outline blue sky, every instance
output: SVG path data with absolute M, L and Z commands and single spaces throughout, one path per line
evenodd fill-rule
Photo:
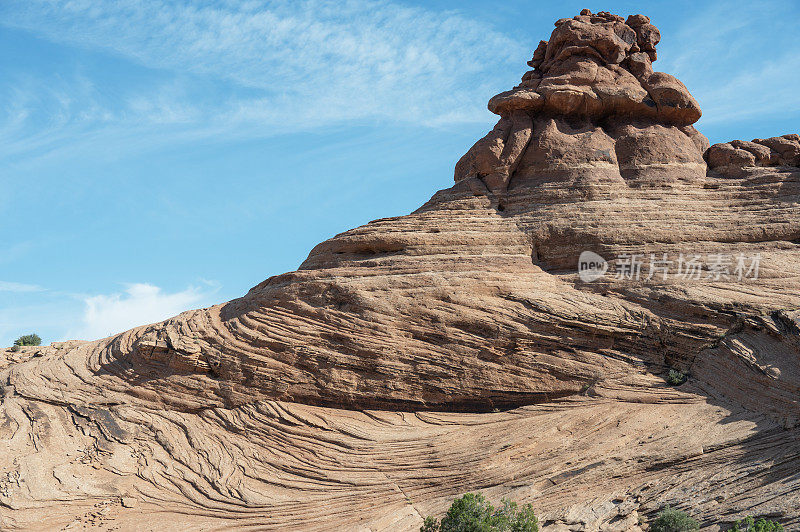
M 317 242 L 378 217 L 406 214 L 452 182 L 453 164 L 497 120 L 484 106 L 490 97 L 517 84 L 538 41 L 548 38 L 556 19 L 575 15 L 584 7 L 627 15 L 642 11 L 642 2 L 482 2 L 454 1 L 402 2 L 359 0 L 332 3 L 308 1 L 4 0 L 0 4 L 0 244 L 0 345 L 9 345 L 17 336 L 36 330 L 46 342 L 70 338 L 95 338 L 239 296 L 266 277 L 296 268 Z M 656 69 L 678 75 L 699 101 L 705 114 L 698 127 L 714 142 L 800 132 L 800 55 L 795 39 L 800 2 L 779 0 L 759 2 L 649 2 L 646 11 L 663 33 Z

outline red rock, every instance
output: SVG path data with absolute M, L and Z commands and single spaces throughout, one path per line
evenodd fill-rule
M 407 216 L 377 220 L 318 244 L 297 271 L 268 278 L 238 299 L 94 342 L 74 342 L 0 353 L 0 528 L 54 529 L 99 522 L 97 507 L 121 529 L 136 530 L 157 514 L 159 529 L 414 530 L 426 514 L 441 514 L 456 495 L 480 489 L 495 503 L 502 497 L 533 503 L 543 523 L 555 530 L 640 530 L 639 520 L 667 504 L 681 504 L 706 524 L 750 515 L 774 515 L 790 530 L 800 527 L 800 261 L 800 136 L 794 135 L 712 145 L 692 126 L 701 112 L 685 87 L 670 75 L 651 72 L 659 33 L 645 16 L 620 17 L 586 11 L 558 22 L 549 42 L 538 47 L 520 86 L 491 100 L 490 108 L 502 118 L 455 166 L 456 183 Z M 758 277 L 714 279 L 710 262 L 698 280 L 656 276 L 646 282 L 607 275 L 588 284 L 577 273 L 577 260 L 585 250 L 610 260 L 625 255 L 688 257 L 760 257 Z M 667 387 L 663 376 L 671 367 L 689 373 L 688 383 Z
M 800 137 L 796 134 L 789 134 L 779 137 L 774 137 L 767 139 L 755 139 L 751 142 L 737 140 L 727 143 L 714 144 L 705 155 L 710 170 L 718 174 L 740 176 L 745 174 L 748 168 L 773 166 L 790 167 L 800 167 Z
M 612 175 L 632 180 L 638 186 L 643 182 L 659 183 L 670 180 L 670 175 L 677 179 L 686 179 L 689 173 L 700 180 L 705 174 L 703 152 L 708 143 L 695 129 L 688 136 L 684 130 L 702 116 L 699 107 L 684 85 L 672 76 L 652 70 L 651 61 L 656 60 L 655 49 L 661 35 L 644 15 L 632 15 L 624 23 L 621 17 L 604 12 L 593 15 L 585 9 L 580 16 L 559 22 L 549 41 L 541 41 L 528 64 L 535 70 L 524 74 L 520 86 L 496 96 L 489 101 L 488 109 L 504 118 L 514 114 L 527 113 L 531 124 L 541 118 L 556 117 L 587 121 L 611 139 L 603 149 L 613 150 L 618 141 L 623 147 L 630 144 L 628 137 L 617 138 L 619 132 L 645 128 L 650 132 L 646 138 L 656 150 L 640 150 L 635 164 L 627 164 Z M 501 152 L 509 133 L 498 135 L 496 130 L 489 134 L 490 139 L 479 141 L 456 167 L 455 181 L 476 176 L 483 179 L 494 193 L 501 193 L 511 182 L 508 168 L 515 168 L 519 175 L 531 174 L 509 157 L 523 157 L 525 150 L 519 147 L 520 138 L 534 141 L 542 132 L 535 128 L 530 132 L 518 132 L 514 137 L 515 147 L 509 150 L 505 159 L 488 166 L 476 166 L 468 161 L 488 161 L 493 151 Z M 586 159 L 586 155 L 570 154 L 570 147 L 576 144 L 568 142 L 557 150 L 566 161 Z M 680 176 L 665 170 L 672 163 L 682 164 Z M 653 155 L 652 161 L 645 160 L 648 153 Z M 479 154 L 480 150 L 488 150 L 486 155 Z M 552 138 L 545 143 L 552 144 Z

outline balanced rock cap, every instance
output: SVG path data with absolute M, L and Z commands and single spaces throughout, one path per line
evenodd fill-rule
M 691 125 L 701 117 L 700 107 L 684 85 L 672 75 L 653 71 L 651 63 L 657 59 L 656 45 L 660 42 L 660 32 L 645 15 L 631 15 L 626 19 L 607 12 L 593 14 L 585 8 L 581 14 L 570 19 L 557 20 L 549 41 L 541 41 L 528 64 L 534 68 L 522 77 L 522 82 L 513 89 L 497 95 L 489 101 L 488 107 L 491 112 L 504 116 L 515 110 L 561 116 L 581 116 L 599 118 L 610 115 L 626 115 L 672 125 Z

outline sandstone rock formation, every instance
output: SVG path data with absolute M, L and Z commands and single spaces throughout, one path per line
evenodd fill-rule
M 647 17 L 584 13 L 558 22 L 551 38 L 538 47 L 520 86 L 489 101 L 501 121 L 456 164 L 455 183 L 408 216 L 377 220 L 317 245 L 297 271 L 266 279 L 241 298 L 94 342 L 73 342 L 0 353 L 0 528 L 42 529 L 87 526 L 168 530 L 235 528 L 281 530 L 414 530 L 425 515 L 441 513 L 455 495 L 479 489 L 495 502 L 502 496 L 533 503 L 547 530 L 640 531 L 639 521 L 667 503 L 689 509 L 706 525 L 732 521 L 748 514 L 773 516 L 790 529 L 800 526 L 800 179 L 797 135 L 712 146 L 691 126 L 700 116 L 699 106 L 678 79 L 651 71 L 660 34 Z M 578 276 L 578 257 L 586 250 L 617 261 L 607 276 L 588 284 Z M 663 378 L 671 367 L 690 374 L 689 382 L 673 388 Z M 703 268 L 684 275 L 697 255 Z M 635 276 L 636 257 L 647 265 Z
M 456 181 L 473 176 L 480 177 L 494 194 L 500 193 L 512 186 L 560 176 L 591 186 L 599 182 L 635 185 L 641 181 L 665 180 L 669 182 L 704 177 L 705 171 L 702 156 L 709 142 L 691 126 L 702 116 L 699 106 L 683 84 L 671 75 L 653 71 L 652 66 L 661 34 L 645 15 L 633 15 L 627 19 L 605 12 L 594 15 L 585 9 L 578 17 L 558 20 L 550 41 L 541 41 L 528 64 L 534 69 L 524 74 L 520 85 L 491 99 L 488 109 L 502 117 L 493 131 L 475 144 L 456 166 Z
M 743 175 L 741 170 L 754 167 L 800 167 L 800 134 L 790 134 L 779 137 L 774 137 L 767 139 L 755 139 L 751 142 L 738 140 L 714 145 L 705 154 L 709 169 L 719 174 Z

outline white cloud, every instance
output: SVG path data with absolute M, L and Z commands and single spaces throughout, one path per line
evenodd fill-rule
M 487 25 L 458 14 L 376 0 L 352 0 L 335 3 L 311 0 L 189 2 L 124 0 L 7 0 L 0 4 L 0 25 L 22 29 L 52 41 L 109 53 L 141 67 L 129 86 L 109 86 L 106 72 L 83 69 L 45 79 L 7 79 L 4 98 L 9 104 L 5 124 L 0 111 L 0 151 L 40 153 L 43 148 L 65 150 L 71 145 L 115 139 L 119 145 L 163 144 L 165 136 L 218 138 L 222 135 L 256 137 L 312 129 L 349 120 L 389 120 L 428 125 L 491 121 L 484 101 L 515 80 L 530 52 L 529 47 L 512 40 Z M 511 67 L 512 78 L 502 69 Z
M 704 124 L 733 122 L 744 118 L 782 113 L 797 113 L 800 109 L 800 92 L 796 89 L 800 82 L 800 57 L 795 53 L 787 53 L 772 60 L 765 61 L 756 68 L 744 69 L 723 83 L 712 85 L 700 85 L 698 89 L 698 98 L 706 103 L 703 109 L 705 115 Z M 785 132 L 775 132 L 776 135 Z
M 487 26 L 452 12 L 438 12 L 384 1 L 356 0 L 335 3 L 319 1 L 228 1 L 209 3 L 79 0 L 69 1 L 28 0 L 7 2 L 3 23 L 40 33 L 54 40 L 109 50 L 149 67 L 196 73 L 232 80 L 245 86 L 276 91 L 276 96 L 290 90 L 323 96 L 347 88 L 357 88 L 359 92 L 346 94 L 349 100 L 372 97 L 364 88 L 414 87 L 426 91 L 416 83 L 428 77 L 438 87 L 449 85 L 458 89 L 458 83 L 490 64 L 510 59 L 519 45 Z M 407 96 L 398 90 L 395 97 Z
M 15 292 L 19 293 L 30 292 L 37 292 L 42 291 L 45 289 L 37 285 L 3 281 L 0 281 L 0 292 Z
M 175 293 L 165 293 L 159 287 L 145 283 L 130 284 L 123 293 L 118 293 L 85 297 L 85 310 L 81 326 L 65 334 L 65 339 L 73 339 L 92 340 L 106 337 L 142 325 L 158 322 L 174 316 L 184 311 L 204 306 L 208 303 L 209 297 L 219 287 L 212 283 L 208 283 L 206 288 L 191 287 Z
M 745 118 L 796 112 L 800 109 L 800 57 L 797 52 L 796 39 L 796 14 L 800 14 L 797 3 L 784 0 L 765 0 L 755 3 L 738 5 L 736 9 L 731 9 L 729 2 L 718 1 L 711 3 L 685 23 L 672 35 L 668 33 L 659 47 L 660 59 L 655 68 L 674 74 L 685 83 L 700 104 L 704 114 L 701 124 L 718 124 L 735 122 Z M 769 38 L 765 38 L 765 28 L 769 28 Z

